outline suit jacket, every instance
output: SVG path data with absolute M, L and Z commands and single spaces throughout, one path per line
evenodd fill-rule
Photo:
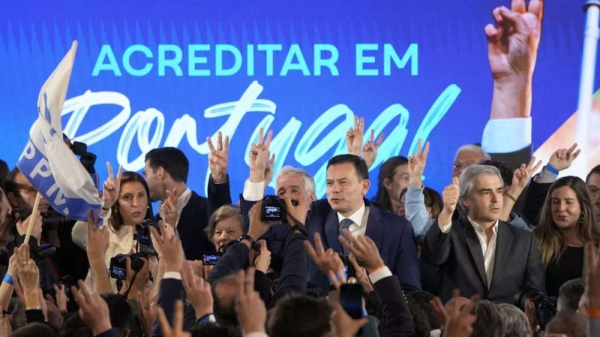
M 532 178 L 530 183 L 528 187 L 527 193 L 526 204 L 523 210 L 523 214 L 526 219 L 535 226 L 540 221 L 539 217 L 549 190 L 553 183 L 539 183 L 535 181 L 535 178 Z
M 390 269 L 393 274 L 397 276 L 405 292 L 417 291 L 421 289 L 419 264 L 417 256 L 417 250 L 412 227 L 408 221 L 396 215 L 385 212 L 372 205 L 368 200 L 364 199 L 365 205 L 370 207 L 365 235 L 372 239 L 376 244 L 384 262 Z M 332 209 L 327 200 L 319 200 L 312 203 L 306 225 L 309 235 L 309 240 L 314 243 L 314 233 L 320 233 L 325 249 L 331 248 L 337 252 L 342 252 L 342 246 L 338 239 L 339 231 L 339 223 L 337 212 Z M 326 275 L 321 272 L 313 261 L 309 258 L 309 282 L 320 289 L 323 294 L 328 293 L 329 283 Z
M 209 180 L 208 193 L 209 198 L 204 198 L 193 191 L 187 204 L 182 210 L 177 227 L 177 228 L 187 260 L 202 260 L 202 252 L 215 252 L 214 245 L 206 235 L 204 231 L 208 224 L 209 219 L 213 212 L 219 207 L 232 202 L 229 192 L 229 183 L 219 184 L 215 184 Z
M 281 273 L 283 266 L 285 243 L 291 227 L 287 224 L 280 225 L 274 225 L 260 238 L 266 241 L 268 249 L 271 253 L 271 261 L 270 268 L 279 274 Z M 243 229 L 244 233 L 248 233 L 250 224 L 249 215 L 249 211 L 257 201 L 248 201 L 243 198 L 243 194 L 240 194 L 240 204 L 243 220 Z M 258 238 L 254 239 L 258 241 Z
M 373 284 L 374 289 L 378 296 L 381 310 L 381 321 L 379 327 L 382 337 L 389 336 L 396 336 L 411 337 L 416 336 L 413 320 L 403 293 L 397 278 L 392 276 L 388 276 L 378 281 Z
M 482 249 L 476 233 L 468 219 L 464 218 L 453 222 L 450 232 L 446 234 L 442 233 L 436 220 L 426 235 L 427 255 L 428 262 L 439 266 L 438 279 L 440 297 L 444 303 L 452 298 L 454 289 L 460 289 L 460 296 L 469 297 L 476 294 L 495 303 L 505 303 L 514 304 L 514 296 L 524 289 L 533 288 L 545 292 L 544 275 L 544 268 L 534 239 L 531 233 L 499 220 L 493 274 L 491 284 L 488 289 Z
M 159 290 L 157 306 L 163 308 L 166 317 L 170 325 L 173 326 L 173 320 L 174 316 L 175 304 L 178 299 L 185 299 L 184 288 L 181 280 L 170 278 L 168 279 L 161 279 L 159 286 Z M 192 328 L 196 324 L 196 313 L 194 307 L 186 299 L 184 302 L 183 326 L 186 331 Z M 151 335 L 151 337 L 158 337 L 162 336 L 159 322 L 156 320 L 153 324 Z
M 515 168 L 520 167 L 523 163 L 527 164 L 530 160 L 532 155 L 532 144 L 520 150 L 515 152 L 503 153 L 490 153 L 490 155 L 494 161 L 498 161 Z

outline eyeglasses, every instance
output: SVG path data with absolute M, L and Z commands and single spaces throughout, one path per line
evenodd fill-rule
M 593 186 L 588 186 L 588 190 L 591 196 L 592 197 L 593 197 L 597 196 L 599 191 L 600 191 L 600 188 Z

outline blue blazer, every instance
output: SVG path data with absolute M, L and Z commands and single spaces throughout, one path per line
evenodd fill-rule
M 411 224 L 405 219 L 393 214 L 385 212 L 376 207 L 368 200 L 364 199 L 365 205 L 370 207 L 365 235 L 372 239 L 376 244 L 384 262 L 390 269 L 393 274 L 398 277 L 403 290 L 407 293 L 421 290 L 420 270 L 414 234 Z M 331 248 L 337 252 L 342 252 L 342 246 L 338 239 L 339 223 L 337 212 L 332 209 L 327 200 L 319 200 L 312 203 L 306 225 L 309 235 L 309 239 L 314 245 L 314 233 L 320 233 L 325 249 Z M 324 294 L 328 292 L 329 284 L 327 276 L 322 273 L 313 261 L 309 258 L 309 282 L 313 285 L 319 287 Z

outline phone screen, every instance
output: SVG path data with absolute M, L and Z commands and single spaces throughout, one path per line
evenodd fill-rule
M 272 206 L 265 206 L 265 212 L 264 210 L 265 218 L 275 220 L 279 220 L 281 217 L 281 209 L 280 207 Z
M 362 285 L 358 284 L 342 284 L 340 290 L 340 296 L 339 296 L 341 305 L 351 318 L 355 319 L 359 319 L 363 317 L 362 304 Z
M 120 280 L 125 280 L 126 278 L 126 271 L 125 269 L 113 266 L 112 266 L 110 271 L 111 277 Z
M 203 254 L 203 264 L 206 265 L 216 265 L 218 262 L 220 258 L 220 254 L 216 253 L 212 253 L 210 254 Z

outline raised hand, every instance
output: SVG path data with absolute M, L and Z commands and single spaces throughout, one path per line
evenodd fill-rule
M 145 294 L 145 291 L 141 291 L 137 293 L 137 298 L 138 305 L 140 312 L 140 324 L 144 332 L 147 336 L 151 335 L 153 325 L 156 319 L 156 303 L 149 298 L 149 294 Z
M 35 262 L 30 257 L 30 252 L 28 244 L 23 244 L 15 253 L 17 254 L 19 281 L 26 299 L 30 293 L 38 291 L 39 287 L 39 270 Z M 37 292 L 35 295 L 37 296 Z
M 151 227 L 151 232 L 153 235 L 153 239 L 157 239 L 152 243 L 162 252 L 162 256 L 164 260 L 166 268 L 165 272 L 181 272 L 181 269 L 185 260 L 185 255 L 182 246 L 181 242 L 174 234 L 168 238 L 166 236 L 159 234 L 155 227 Z
M 346 142 L 349 155 L 350 154 L 360 156 L 363 145 L 364 125 L 364 118 L 356 116 L 354 118 L 354 127 L 349 129 L 346 135 Z
M 220 130 L 217 135 L 217 147 L 214 146 L 210 137 L 207 137 L 207 141 L 210 151 L 208 158 L 209 164 L 209 168 L 211 173 L 211 177 L 214 182 L 218 184 L 224 183 L 227 181 L 228 165 L 229 136 L 225 136 L 225 140 L 223 144 L 222 134 Z
M 160 206 L 160 210 L 163 216 L 166 223 L 174 227 L 177 225 L 178 211 L 177 205 L 179 196 L 178 192 L 175 187 L 172 191 L 165 190 L 167 197 Z
M 261 128 L 259 131 L 259 138 L 257 144 L 251 144 L 251 149 L 249 153 L 249 164 L 251 173 L 250 174 L 250 181 L 257 183 L 264 181 L 265 175 L 265 171 L 267 167 L 270 155 L 269 149 L 273 133 L 272 131 L 268 131 L 266 139 L 264 139 L 264 130 Z
M 373 285 L 372 285 L 367 272 L 366 268 L 363 267 L 358 264 L 355 257 L 352 254 L 347 257 L 349 261 L 352 265 L 356 273 L 356 278 L 362 285 L 365 292 L 368 293 L 374 291 Z
M 238 295 L 236 303 L 236 311 L 244 336 L 254 332 L 265 332 L 265 326 L 267 315 L 266 307 L 259 294 L 254 289 L 254 278 L 255 272 L 254 268 L 249 268 L 247 273 L 243 270 L 240 271 L 238 275 L 239 279 L 238 282 L 239 286 Z
M 264 235 L 269 229 L 271 224 L 266 222 L 263 222 L 261 218 L 262 201 L 260 201 L 255 203 L 249 211 L 249 219 L 250 223 L 248 232 L 247 234 L 255 240 Z
M 166 317 L 164 310 L 160 306 L 158 309 L 158 319 L 162 334 L 163 337 L 189 337 L 192 335 L 190 333 L 183 330 L 183 323 L 184 309 L 183 301 L 177 300 L 175 304 L 175 309 L 173 317 L 173 327 L 171 327 Z
M 334 309 L 331 315 L 331 320 L 335 328 L 336 336 L 341 337 L 352 337 L 356 335 L 362 327 L 368 323 L 368 318 L 364 317 L 359 319 L 352 319 L 346 312 L 339 302 L 338 300 L 333 303 Z
M 67 303 L 69 302 L 69 298 L 66 295 L 66 286 L 63 284 L 59 284 L 57 285 L 53 285 L 55 291 L 56 297 L 56 305 L 60 312 L 66 312 L 67 310 Z
M 568 149 L 559 149 L 555 151 L 552 155 L 549 160 L 549 165 L 550 165 L 559 171 L 561 171 L 569 168 L 574 160 L 578 157 L 581 151 L 580 148 L 576 150 L 577 146 L 577 143 L 575 143 Z
M 377 247 L 374 241 L 366 236 L 359 236 L 355 238 L 349 231 L 348 229 L 344 229 L 339 237 L 340 243 L 346 247 L 356 259 L 360 263 L 365 266 L 370 273 L 385 266 L 385 265 L 380 255 Z
M 443 196 L 443 212 L 447 214 L 453 214 L 457 206 L 459 199 L 460 193 L 459 180 L 457 177 L 453 177 L 453 181 L 451 185 L 446 186 L 443 191 L 442 198 Z
M 129 256 L 126 261 L 126 279 L 125 284 L 121 290 L 120 294 L 127 295 L 127 299 L 135 299 L 139 291 L 143 291 L 148 284 L 150 276 L 150 261 L 146 258 L 140 258 L 143 264 L 142 268 L 138 271 L 134 271 L 131 265 L 131 259 Z
M 260 252 L 258 255 L 252 254 L 255 263 L 254 267 L 258 270 L 266 274 L 270 265 L 271 259 L 271 253 L 268 249 L 267 244 L 265 240 L 260 240 L 256 243 L 260 243 Z
M 160 235 L 161 235 L 163 239 L 167 240 L 171 238 L 171 237 L 175 235 L 175 231 L 174 226 L 168 223 L 163 220 L 161 220 L 160 222 L 159 220 Z M 159 245 L 158 244 L 154 244 L 154 249 L 156 252 L 158 257 L 161 258 L 163 254 Z M 160 239 L 156 236 L 158 235 L 158 231 L 155 232 L 151 231 L 151 239 L 153 243 L 158 242 L 156 241 Z
M 91 209 L 88 213 L 88 226 L 87 249 L 87 253 L 89 257 L 93 259 L 93 257 L 100 258 L 104 261 L 105 254 L 109 244 L 110 234 L 107 226 L 98 227 L 99 218 L 96 212 Z
M 375 143 L 374 138 L 374 131 L 375 130 L 371 129 L 370 137 L 368 142 L 363 146 L 362 150 L 363 154 L 363 158 L 367 164 L 367 167 L 371 167 L 375 161 L 377 156 L 377 152 L 384 138 L 384 133 L 382 132 Z
M 298 221 L 303 224 L 306 224 L 307 215 L 310 208 L 310 202 L 305 199 L 297 200 L 298 204 L 294 206 L 290 197 L 289 194 L 285 194 L 284 197 L 287 213 L 288 223 L 292 225 L 295 225 L 294 219 Z
M 479 295 L 474 295 L 469 303 L 461 310 L 458 305 L 455 305 L 449 313 L 449 316 L 444 331 L 444 337 L 469 337 L 472 333 L 472 325 L 476 320 L 476 316 L 472 312 L 479 298 Z M 458 291 L 455 291 L 454 296 L 458 298 Z
M 320 270 L 325 274 L 331 271 L 332 272 L 337 273 L 340 269 L 343 270 L 344 265 L 338 254 L 331 248 L 325 250 L 319 233 L 315 233 L 314 237 L 315 245 L 314 249 L 309 240 L 304 241 L 304 245 L 306 250 L 308 254 L 317 265 Z
M 417 153 L 408 158 L 409 182 L 410 186 L 416 189 L 420 189 L 422 186 L 422 176 L 424 172 L 430 147 L 430 143 L 426 142 L 425 146 L 423 149 L 421 139 L 419 139 Z
M 526 187 L 531 179 L 532 175 L 538 170 L 542 163 L 542 162 L 537 160 L 533 156 L 528 165 L 523 164 L 518 168 L 515 171 L 512 182 L 511 187 L 515 187 L 521 191 Z M 519 195 L 513 195 L 516 199 Z
M 274 165 L 276 156 L 274 152 L 271 156 L 271 158 L 267 163 L 264 173 L 265 189 L 267 188 L 269 183 L 271 182 L 273 175 Z
M 71 289 L 74 297 L 80 307 L 79 311 L 79 315 L 84 323 L 90 328 L 95 336 L 111 329 L 111 325 L 108 306 L 106 302 L 97 292 L 92 293 L 81 279 L 78 283 L 79 289 L 73 286 Z
M 544 0 L 530 0 L 528 8 L 525 4 L 525 0 L 512 0 L 511 10 L 505 7 L 496 8 L 492 13 L 497 25 L 488 24 L 485 28 L 488 44 L 488 56 L 493 77 L 496 80 L 517 75 L 531 76 L 535 66 L 541 34 Z
M 192 304 L 196 314 L 196 319 L 199 319 L 213 312 L 213 305 L 214 301 L 212 296 L 210 284 L 194 273 L 191 263 L 184 263 L 182 270 L 182 282 L 187 298 Z
M 109 161 L 107 163 L 108 175 L 108 179 L 104 182 L 103 189 L 103 207 L 108 208 L 112 207 L 118 199 L 120 190 L 121 179 L 123 171 L 122 166 L 119 166 L 119 170 L 115 179 L 112 166 Z

